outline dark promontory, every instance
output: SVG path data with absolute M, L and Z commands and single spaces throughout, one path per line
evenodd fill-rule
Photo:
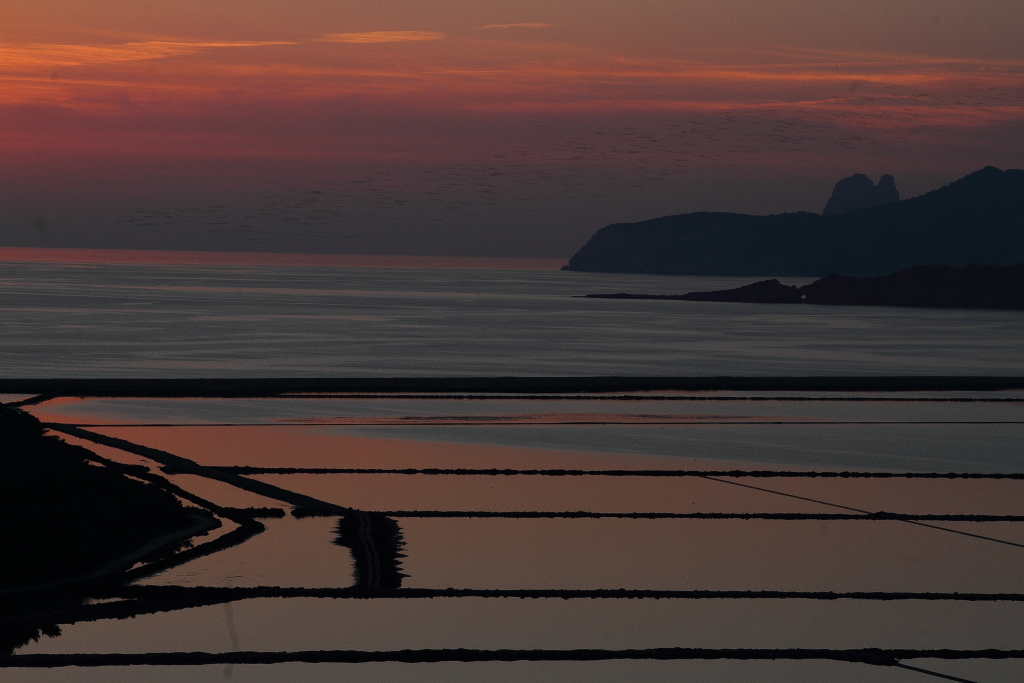
M 125 473 L 145 467 L 112 463 L 99 467 L 97 455 L 46 433 L 45 426 L 33 416 L 0 404 L 0 510 L 3 516 L 0 537 L 5 556 L 0 566 L 0 657 L 44 634 L 59 635 L 59 627 L 19 624 L 15 618 L 59 608 L 79 607 L 87 594 L 79 592 L 82 586 L 104 580 L 113 581 L 137 561 L 149 561 L 191 544 L 187 537 L 217 524 L 197 525 L 196 509 L 185 507 L 173 494 Z
M 989 265 L 982 267 L 972 265 L 962 269 L 943 265 L 916 266 L 887 276 L 862 278 L 832 274 L 801 287 L 784 285 L 775 279 L 757 282 L 736 289 L 675 295 L 615 294 L 591 294 L 588 298 L 662 299 L 717 302 L 852 305 L 1010 309 L 1024 310 L 1024 263 L 1007 267 Z
M 882 176 L 876 186 L 866 175 L 856 174 L 837 182 L 831 195 L 822 213 L 827 216 L 844 214 L 857 210 L 894 203 L 900 200 L 893 176 L 887 174 Z
M 565 269 L 581 271 L 703 275 L 759 275 L 820 276 L 836 272 L 854 276 L 878 276 L 920 265 L 942 263 L 962 267 L 972 264 L 1010 265 L 1024 262 L 1024 170 L 1008 170 L 986 167 L 942 188 L 914 198 L 833 215 L 821 215 L 803 212 L 763 216 L 728 213 L 694 213 L 660 218 L 637 223 L 610 225 L 598 231 L 570 260 Z

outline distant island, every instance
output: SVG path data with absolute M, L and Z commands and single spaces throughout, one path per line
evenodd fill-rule
M 981 267 L 973 265 L 963 268 L 941 265 L 917 266 L 887 276 L 862 278 L 832 274 L 801 287 L 784 285 L 776 279 L 765 280 L 734 289 L 708 292 L 693 292 L 679 295 L 613 294 L 589 294 L 585 298 L 652 299 L 723 302 L 790 304 L 861 305 L 923 307 L 1007 309 L 1024 310 L 1024 264 L 1005 267 L 992 265 Z
M 574 255 L 563 269 L 578 271 L 693 275 L 737 275 L 822 276 L 832 272 L 852 276 L 880 276 L 915 266 L 938 263 L 961 267 L 974 264 L 1007 266 L 1024 262 L 1024 170 L 1002 170 L 989 166 L 925 195 L 900 201 L 892 176 L 884 176 L 876 187 L 866 176 L 853 176 L 838 183 L 824 215 L 802 212 L 766 216 L 703 212 L 664 217 L 636 223 L 612 224 L 600 230 Z

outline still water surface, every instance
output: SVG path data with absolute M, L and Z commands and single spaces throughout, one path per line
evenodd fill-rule
M 622 291 L 668 293 L 736 287 L 752 278 L 690 278 L 514 270 L 206 264 L 0 262 L 0 377 L 152 377 L 582 375 L 1022 375 L 1024 316 L 1020 312 L 757 305 L 581 299 L 579 294 Z M 215 466 L 388 468 L 777 469 L 1023 472 L 1021 402 L 973 403 L 751 400 L 719 393 L 716 399 L 526 401 L 503 396 L 473 401 L 389 399 L 168 400 L 62 399 L 31 407 L 43 420 L 70 423 Z M 1022 648 L 1024 613 L 1019 602 L 753 600 L 586 600 L 486 598 L 364 599 L 266 598 L 63 626 L 63 635 L 28 645 L 20 653 L 443 648 L 808 647 Z M 893 521 L 402 518 L 404 586 L 432 588 L 626 588 L 756 590 L 1024 592 L 1024 536 L 1019 522 L 947 522 L 939 529 Z M 915 513 L 1024 515 L 1022 483 L 1016 480 L 771 479 L 754 482 L 760 491 L 717 478 L 642 479 L 304 474 L 255 474 L 254 479 L 362 510 L 818 513 L 852 509 Z M 133 667 L 4 670 L 4 681 L 158 681 L 642 681 L 908 683 L 930 679 L 913 671 L 841 662 L 611 662 Z M 141 585 L 340 588 L 353 583 L 353 557 L 336 540 L 337 518 L 265 519 L 267 530 L 245 543 L 140 580 Z M 1021 660 L 921 661 L 912 664 L 976 681 L 1024 681 Z M 169 474 L 174 483 L 227 507 L 290 506 L 194 475 Z M 87 444 L 102 456 L 159 469 L 154 462 L 113 448 Z M 1010 391 L 987 398 L 1021 398 Z
M 1024 358 L 1024 313 L 1019 311 L 731 304 L 727 303 L 583 299 L 577 295 L 614 292 L 677 293 L 737 287 L 757 278 L 697 277 L 580 273 L 551 270 L 511 270 L 260 265 L 182 265 L 0 261 L 0 377 L 216 377 L 588 375 L 1018 375 Z M 787 285 L 808 281 L 789 278 Z
M 740 397 L 532 401 L 505 397 L 472 400 L 308 398 L 254 400 L 58 399 L 27 408 L 43 420 L 91 425 L 88 429 L 216 466 L 379 468 L 779 469 L 853 469 L 1022 472 L 1021 401 L 975 402 L 792 400 L 816 396 L 793 394 L 776 400 L 747 401 Z M 296 597 L 263 598 L 64 626 L 62 636 L 27 645 L 19 653 L 71 653 L 329 649 L 753 647 L 1021 649 L 1024 602 L 925 600 L 604 599 L 516 598 L 353 599 Z M 1024 593 L 1024 533 L 1019 522 L 945 522 L 928 527 L 901 521 L 721 519 L 525 519 L 396 517 L 402 537 L 402 585 L 409 588 L 742 590 Z M 835 513 L 853 509 L 928 514 L 1024 515 L 1022 482 L 1010 479 L 793 479 L 487 476 L 269 473 L 248 476 L 319 499 L 371 511 L 514 511 Z M 75 668 L 59 670 L 61 680 L 74 681 L 488 681 L 726 681 L 910 683 L 929 679 L 918 672 L 838 662 L 612 662 L 604 663 L 381 664 Z M 137 581 L 143 586 L 342 588 L 355 580 L 352 554 L 336 543 L 337 517 L 264 519 L 267 530 L 244 543 Z M 1019 682 L 1024 671 L 1020 660 L 911 661 L 915 665 L 974 681 Z M 223 506 L 291 507 L 196 475 L 168 474 L 174 483 Z M 144 457 L 66 437 L 112 459 L 157 467 Z M 6 681 L 52 681 L 51 671 L 5 670 Z M 1017 399 L 1016 391 L 972 398 Z

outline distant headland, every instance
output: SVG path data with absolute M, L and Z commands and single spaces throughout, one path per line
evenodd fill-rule
M 735 289 L 707 292 L 693 292 L 679 295 L 613 294 L 590 294 L 585 298 L 658 299 L 719 302 L 934 307 L 1005 309 L 1024 310 L 1024 263 L 1012 266 L 970 266 L 963 268 L 941 265 L 917 266 L 887 276 L 862 278 L 832 274 L 801 287 L 784 285 L 776 279 L 761 281 Z
M 925 195 L 900 201 L 893 176 L 883 176 L 877 186 L 860 173 L 839 182 L 822 215 L 805 212 L 760 216 L 742 214 L 699 212 L 630 223 L 612 224 L 598 231 L 569 261 L 564 270 L 689 275 L 755 275 L 822 276 L 833 272 L 851 276 L 881 276 L 918 265 L 945 264 L 961 268 L 973 264 L 1007 266 L 1024 262 L 1024 170 L 1002 170 L 989 166 Z
M 899 201 L 900 196 L 893 176 L 887 174 L 882 176 L 876 186 L 865 174 L 856 174 L 837 182 L 831 195 L 822 213 L 826 216 L 841 215 L 857 210 L 894 203 Z

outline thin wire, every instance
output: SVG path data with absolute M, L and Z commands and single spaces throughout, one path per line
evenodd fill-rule
M 871 514 L 869 511 L 805 497 L 732 481 L 711 477 L 702 477 L 709 480 L 756 490 L 782 496 L 866 514 Z M 1003 544 L 1020 548 L 1024 548 L 1024 544 L 1016 543 L 1009 541 L 948 528 L 911 520 L 894 520 L 920 526 Z
M 956 681 L 960 683 L 978 683 L 971 680 L 944 674 L 933 671 L 904 664 L 899 662 L 892 665 L 893 666 L 921 673 L 948 680 Z

